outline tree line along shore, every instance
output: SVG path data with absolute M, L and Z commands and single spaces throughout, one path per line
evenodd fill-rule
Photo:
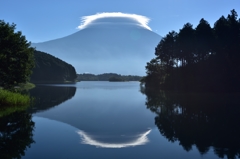
M 192 24 L 186 23 L 178 32 L 174 31 L 169 32 L 159 43 L 155 49 L 155 56 L 146 66 L 146 75 L 142 81 L 145 84 L 146 88 L 155 88 L 164 90 L 185 91 L 197 91 L 220 92 L 239 92 L 240 88 L 240 65 L 239 61 L 240 57 L 240 20 L 235 10 L 231 10 L 231 13 L 226 16 L 227 17 L 222 16 L 215 22 L 213 28 L 205 19 L 201 19 L 198 25 L 194 29 Z

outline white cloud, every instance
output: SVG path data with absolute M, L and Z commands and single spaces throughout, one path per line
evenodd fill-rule
M 88 26 L 92 24 L 97 20 L 105 18 L 126 18 L 126 20 L 133 20 L 137 23 L 136 24 L 141 26 L 149 30 L 151 30 L 151 29 L 148 25 L 148 24 L 150 20 L 148 17 L 140 15 L 135 14 L 131 14 L 118 12 L 105 12 L 103 13 L 98 13 L 94 15 L 87 16 L 83 16 L 81 19 L 81 25 L 77 27 L 79 28 L 77 29 L 83 29 L 88 27 Z

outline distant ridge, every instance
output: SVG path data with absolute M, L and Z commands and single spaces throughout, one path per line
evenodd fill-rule
M 82 74 L 77 74 L 77 80 L 80 81 L 140 81 L 142 77 L 141 76 L 131 75 L 122 75 L 114 73 L 106 73 L 97 75 L 86 73 Z

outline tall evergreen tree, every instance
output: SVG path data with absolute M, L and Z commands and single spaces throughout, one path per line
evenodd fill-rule
M 155 54 L 157 57 L 157 59 L 160 59 L 161 63 L 165 64 L 169 67 L 171 67 L 176 66 L 177 62 L 176 51 L 176 43 L 177 33 L 175 31 L 171 31 L 173 32 L 169 32 L 165 37 L 164 36 L 158 45 L 155 49 Z
M 214 30 L 215 40 L 214 51 L 218 57 L 220 57 L 224 56 L 224 53 L 227 53 L 227 46 L 230 39 L 229 36 L 229 25 L 227 19 L 223 16 L 221 16 L 214 24 Z
M 240 45 L 240 28 L 239 23 L 237 18 L 238 16 L 236 11 L 235 10 L 231 10 L 231 14 L 228 15 L 227 19 L 229 26 L 229 47 L 228 47 L 230 55 L 229 53 L 230 58 L 231 57 L 234 56 L 238 56 L 239 58 L 240 51 L 239 53 L 240 49 L 239 51 Z
M 194 34 L 195 32 L 193 28 L 192 24 L 188 23 L 186 23 L 180 31 L 179 31 L 177 40 L 178 50 L 182 63 L 182 66 L 186 66 L 184 65 L 195 63 L 194 46 L 195 46 L 194 39 Z
M 195 39 L 196 37 L 195 46 L 195 51 L 197 58 L 198 61 L 201 61 L 206 60 L 207 56 L 212 53 L 214 37 L 213 34 L 213 30 L 207 21 L 202 18 L 199 23 L 195 30 Z

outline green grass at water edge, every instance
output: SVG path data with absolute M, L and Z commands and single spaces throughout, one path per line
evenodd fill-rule
M 11 106 L 20 106 L 29 105 L 31 102 L 31 98 L 27 95 L 23 95 L 19 93 L 16 93 L 1 89 L 0 90 L 0 107 Z

